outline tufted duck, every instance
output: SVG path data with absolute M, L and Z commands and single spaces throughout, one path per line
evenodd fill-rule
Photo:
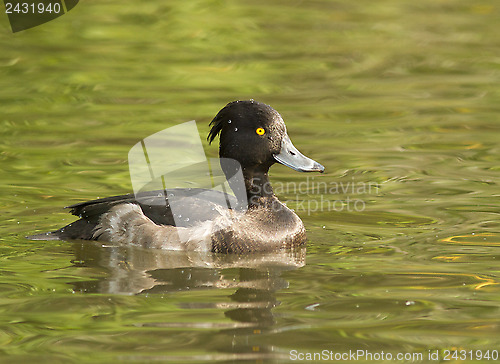
M 266 104 L 251 100 L 231 102 L 222 109 L 210 123 L 211 129 L 207 138 L 210 143 L 220 134 L 219 154 L 221 158 L 230 158 L 240 163 L 242 170 L 247 198 L 245 211 L 237 211 L 194 194 L 187 189 L 176 189 L 168 192 L 173 193 L 191 210 L 192 222 L 190 226 L 176 226 L 169 203 L 162 194 L 157 191 L 104 198 L 69 206 L 72 214 L 80 217 L 80 219 L 56 231 L 28 237 L 34 240 L 58 240 L 79 239 L 104 241 L 118 245 L 134 245 L 147 248 L 157 248 L 171 250 L 208 251 L 230 253 L 240 253 L 256 251 L 273 251 L 280 248 L 303 245 L 306 240 L 304 224 L 299 217 L 277 199 L 272 190 L 268 176 L 268 169 L 277 162 L 301 172 L 324 171 L 324 167 L 300 153 L 292 143 L 287 133 L 285 123 L 278 112 Z M 197 216 L 198 207 L 209 204 L 213 207 L 211 216 Z M 155 203 L 158 198 L 163 199 L 163 203 Z

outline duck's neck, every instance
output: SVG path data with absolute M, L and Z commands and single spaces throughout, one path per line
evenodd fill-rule
M 249 206 L 257 204 L 260 197 L 269 197 L 274 196 L 273 190 L 271 185 L 269 179 L 268 173 L 269 167 L 265 166 L 258 166 L 256 167 L 247 167 L 243 168 L 243 173 Z

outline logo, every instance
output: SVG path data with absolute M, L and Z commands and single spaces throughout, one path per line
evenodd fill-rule
M 158 211 L 162 211 L 160 206 L 168 207 L 172 214 L 176 227 L 191 227 L 205 221 L 211 221 L 217 216 L 222 216 L 221 223 L 215 229 L 221 229 L 231 224 L 233 219 L 240 212 L 246 211 L 248 204 L 244 180 L 241 165 L 235 160 L 227 158 L 207 158 L 205 154 L 195 121 L 190 121 L 163 130 L 145 138 L 131 148 L 128 155 L 129 170 L 133 189 L 136 200 L 142 205 L 156 206 Z M 184 229 L 177 229 L 179 235 L 183 235 Z M 179 236 L 183 240 L 187 240 L 190 236 Z
M 17 32 L 31 28 L 32 28 L 55 19 L 63 15 L 74 8 L 78 4 L 79 0 L 42 0 L 28 1 L 24 0 L 18 1 L 4 0 L 5 7 L 5 11 L 7 15 L 13 32 Z

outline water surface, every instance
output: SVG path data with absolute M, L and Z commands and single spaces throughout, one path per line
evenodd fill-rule
M 365 350 L 371 353 L 422 353 L 426 363 L 429 351 L 462 350 L 500 350 L 499 205 L 499 71 L 498 4 L 492 1 L 474 2 L 460 0 L 407 2 L 392 0 L 377 1 L 293 2 L 150 1 L 125 4 L 111 1 L 82 2 L 66 16 L 36 28 L 12 35 L 5 18 L 0 29 L 0 100 L 2 107 L 0 150 L 1 182 L 0 211 L 0 361 L 12 363 L 39 362 L 140 362 L 289 361 L 291 351 L 303 352 Z M 146 251 L 75 242 L 27 241 L 25 235 L 55 229 L 73 220 L 62 207 L 85 200 L 131 192 L 127 163 L 127 151 L 142 138 L 171 126 L 194 119 L 204 137 L 210 120 L 228 101 L 252 98 L 267 103 L 282 113 L 295 146 L 327 167 L 324 175 L 301 174 L 277 165 L 270 172 L 279 198 L 296 210 L 308 228 L 308 250 L 278 255 L 219 256 Z M 205 145 L 208 156 L 216 156 L 218 147 Z

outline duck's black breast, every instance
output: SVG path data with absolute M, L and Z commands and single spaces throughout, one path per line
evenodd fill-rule
M 224 253 L 242 253 L 256 251 L 273 251 L 283 248 L 288 248 L 305 244 L 306 240 L 305 228 L 301 219 L 291 210 L 282 203 L 274 195 L 267 197 L 261 197 L 256 204 L 251 206 L 245 214 L 226 229 L 214 232 L 212 236 L 212 251 Z

